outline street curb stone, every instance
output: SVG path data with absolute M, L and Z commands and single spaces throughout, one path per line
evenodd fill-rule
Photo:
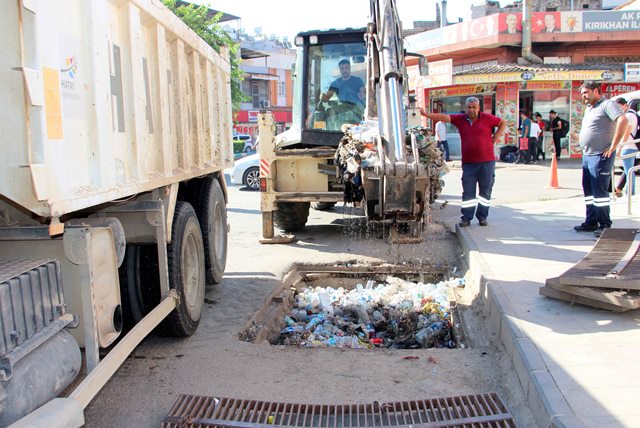
M 465 255 L 469 270 L 468 285 L 481 297 L 485 314 L 489 320 L 490 327 L 497 336 L 510 357 L 533 417 L 540 428 L 554 427 L 563 428 L 578 428 L 586 426 L 582 420 L 575 415 L 549 371 L 537 347 L 518 326 L 507 294 L 499 280 L 492 280 L 495 276 L 481 254 L 477 245 L 468 231 L 456 226 L 456 235 Z

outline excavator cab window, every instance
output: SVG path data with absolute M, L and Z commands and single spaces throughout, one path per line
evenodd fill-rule
M 309 46 L 307 66 L 307 99 L 305 105 L 305 129 L 316 131 L 340 131 L 342 125 L 346 123 L 359 123 L 363 117 L 365 104 L 366 56 L 366 46 L 364 42 L 344 42 L 340 43 L 322 44 Z

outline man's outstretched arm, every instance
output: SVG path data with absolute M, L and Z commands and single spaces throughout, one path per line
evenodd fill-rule
M 423 116 L 435 121 L 451 122 L 451 117 L 449 114 L 439 113 L 427 113 L 424 108 L 420 107 L 420 114 Z

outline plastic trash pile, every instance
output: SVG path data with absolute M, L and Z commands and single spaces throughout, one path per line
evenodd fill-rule
M 388 277 L 386 282 L 377 284 L 370 279 L 365 285 L 359 283 L 352 291 L 341 288 L 323 287 L 305 288 L 296 295 L 293 309 L 290 314 L 284 316 L 284 327 L 281 332 L 278 344 L 313 347 L 383 348 L 402 349 L 456 347 L 449 315 L 449 290 L 455 287 L 464 287 L 464 279 L 453 279 L 436 283 L 409 282 L 395 277 Z
M 344 134 L 334 156 L 335 164 L 339 166 L 340 181 L 345 184 L 344 201 L 348 203 L 360 202 L 364 196 L 361 173 L 362 169 L 372 168 L 380 162 L 380 155 L 377 140 L 379 133 L 379 125 L 377 121 L 364 121 L 357 125 L 344 124 L 341 129 Z M 421 127 L 415 127 L 407 130 L 406 140 L 407 146 L 408 162 L 413 162 L 413 151 L 411 147 L 411 135 L 415 134 L 416 138 L 419 163 L 426 166 L 430 177 L 430 203 L 434 202 L 438 195 L 442 192 L 443 182 L 441 178 L 449 171 L 440 151 L 436 146 L 435 141 L 428 129 Z

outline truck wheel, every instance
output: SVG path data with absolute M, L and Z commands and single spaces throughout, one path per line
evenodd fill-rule
M 336 204 L 335 202 L 315 202 L 311 204 L 312 208 L 319 211 L 327 211 L 333 208 Z
M 177 290 L 181 296 L 177 308 L 161 323 L 161 331 L 167 335 L 178 336 L 189 336 L 194 333 L 199 323 L 204 305 L 205 285 L 205 259 L 203 239 L 198 219 L 191 205 L 187 202 L 178 201 L 176 205 L 172 229 L 171 244 L 167 245 L 169 281 L 170 288 Z
M 127 245 L 124 259 L 119 271 L 124 323 L 124 329 L 128 331 L 154 308 L 160 301 L 160 291 L 158 271 L 157 247 L 153 245 Z
M 214 177 L 207 177 L 203 181 L 196 197 L 196 202 L 194 207 L 197 214 L 202 232 L 205 252 L 206 272 L 206 278 L 207 284 L 217 284 L 222 281 L 227 259 L 227 240 L 228 234 L 226 205 L 223 193 L 218 180 Z
M 304 227 L 307 221 L 309 212 L 310 204 L 309 202 L 289 202 L 287 203 L 281 202 L 277 204 L 277 210 L 274 215 L 274 222 L 279 228 L 285 231 L 293 231 L 298 230 Z

